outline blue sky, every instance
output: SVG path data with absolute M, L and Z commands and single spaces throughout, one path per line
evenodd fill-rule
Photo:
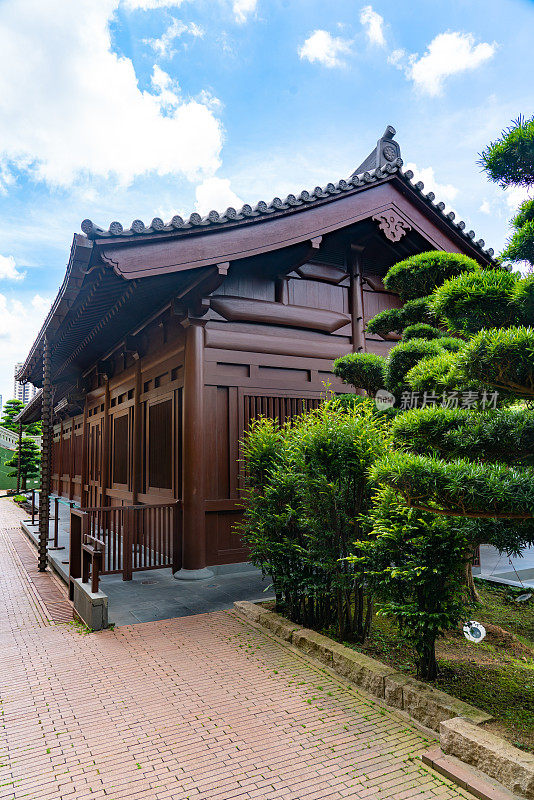
M 13 363 L 23 359 L 61 283 L 73 234 L 86 216 L 105 227 L 115 218 L 127 226 L 137 217 L 149 224 L 152 217 L 238 206 L 346 177 L 370 151 L 388 123 L 395 125 L 404 160 L 431 189 L 498 252 L 508 235 L 508 220 L 525 193 L 504 191 L 488 183 L 476 163 L 478 152 L 519 114 L 534 114 L 530 77 L 534 72 L 534 3 L 523 0 L 412 0 L 411 4 L 377 0 L 370 5 L 346 0 L 29 0 L 0 0 L 0 394 L 11 397 Z

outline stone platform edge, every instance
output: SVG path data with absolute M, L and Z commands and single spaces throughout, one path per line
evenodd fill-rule
M 478 726 L 493 719 L 489 714 L 444 692 L 397 671 L 392 667 L 337 642 L 328 637 L 296 624 L 259 604 L 247 601 L 236 601 L 233 606 L 237 612 L 308 655 L 316 659 L 339 675 L 391 707 L 405 712 L 410 718 L 439 734 L 441 749 L 441 760 L 425 760 L 426 764 L 440 771 L 444 754 L 457 758 L 498 782 L 516 796 L 534 800 L 534 755 L 526 753 L 508 743 L 505 739 Z M 468 790 L 483 800 L 503 800 L 513 795 L 489 783 L 473 778 L 472 782 L 477 791 Z M 465 788 L 465 774 L 454 778 L 454 762 L 447 762 L 450 773 L 449 778 Z

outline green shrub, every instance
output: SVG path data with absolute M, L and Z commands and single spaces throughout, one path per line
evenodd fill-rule
M 388 309 L 380 312 L 367 323 L 367 332 L 385 337 L 389 334 L 394 333 L 401 334 L 404 329 L 409 325 L 421 323 L 431 324 L 434 320 L 434 316 L 429 307 L 429 302 L 430 298 L 423 297 L 407 301 L 402 308 L 394 309 Z
M 376 483 L 388 485 L 402 495 L 407 505 L 440 515 L 457 516 L 523 518 L 530 519 L 534 518 L 534 470 L 527 467 L 520 469 L 501 464 L 485 464 L 464 459 L 446 461 L 430 456 L 418 456 L 396 451 L 385 457 L 372 468 L 371 477 Z
M 278 430 L 274 421 L 264 419 L 254 422 L 244 440 L 245 484 L 244 517 L 238 528 L 251 549 L 251 560 L 273 579 L 278 608 L 296 622 L 317 627 L 336 625 L 339 635 L 362 638 L 368 629 L 370 617 L 366 610 L 362 587 L 357 580 L 353 565 L 346 560 L 354 538 L 361 536 L 360 516 L 368 512 L 371 498 L 371 487 L 367 475 L 371 464 L 386 452 L 387 442 L 384 426 L 374 414 L 370 400 L 351 410 L 343 410 L 336 400 L 329 400 L 318 409 L 286 423 Z
M 405 341 L 416 338 L 432 340 L 442 338 L 445 334 L 441 331 L 433 326 L 423 323 L 418 323 L 416 324 L 410 325 L 405 328 L 402 335 L 402 340 Z
M 502 258 L 514 261 L 526 261 L 532 264 L 534 263 L 534 220 L 528 220 L 523 224 L 521 228 L 515 231 L 507 243 L 502 253 Z
M 467 343 L 458 356 L 458 365 L 467 379 L 478 381 L 483 384 L 491 386 L 502 392 L 508 392 L 517 397 L 534 398 L 534 329 L 527 327 L 514 327 L 506 329 L 483 330 Z
M 528 187 L 534 183 L 534 117 L 526 120 L 521 115 L 508 129 L 502 132 L 500 139 L 491 143 L 481 154 L 480 163 L 492 181 L 499 183 L 503 188 L 507 188 L 510 184 Z
M 437 340 L 430 341 L 425 339 L 413 339 L 406 342 L 402 342 L 394 347 L 390 352 L 386 361 L 386 388 L 395 395 L 399 395 L 408 388 L 406 377 L 408 372 L 423 358 L 430 356 L 436 356 L 443 352 L 441 345 Z
M 467 272 L 476 272 L 480 270 L 479 263 L 464 255 L 439 251 L 428 251 L 408 258 L 393 265 L 388 271 L 384 280 L 384 284 L 389 291 L 398 293 L 403 300 L 422 298 L 432 293 L 434 289 L 448 279 Z
M 334 363 L 332 372 L 346 383 L 350 384 L 359 389 L 363 389 L 373 398 L 377 391 L 385 387 L 385 360 L 381 357 L 375 354 L 367 353 L 353 353 L 337 359 Z
M 431 681 L 437 677 L 435 641 L 444 631 L 454 627 L 462 618 L 466 606 L 462 583 L 467 544 L 463 530 L 456 522 L 437 518 L 431 514 L 408 508 L 390 488 L 378 491 L 369 519 L 370 536 L 356 545 L 362 554 L 354 560 L 365 573 L 370 587 L 380 602 L 378 613 L 393 618 L 410 647 L 415 650 L 418 676 Z
M 513 291 L 518 279 L 516 275 L 502 270 L 480 270 L 475 273 L 469 273 L 446 281 L 434 291 L 431 303 L 434 312 L 451 331 L 470 336 L 484 328 L 501 327 L 513 324 L 519 320 L 519 311 L 513 300 Z
M 426 392 L 430 395 L 440 395 L 445 391 L 457 391 L 460 383 L 456 366 L 457 359 L 454 353 L 447 351 L 442 351 L 438 355 L 422 358 L 407 372 L 405 379 L 408 385 L 416 392 Z M 464 389 L 465 384 L 461 384 Z
M 24 495 L 14 495 L 12 498 L 14 502 L 19 503 L 24 503 L 28 501 L 27 497 Z

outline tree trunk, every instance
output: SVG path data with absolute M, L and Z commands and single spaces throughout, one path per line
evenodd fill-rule
M 433 639 L 424 644 L 417 663 L 417 671 L 418 675 L 421 679 L 431 681 L 437 679 L 438 670 L 435 651 L 435 639 Z
M 465 562 L 465 583 L 467 590 L 469 598 L 472 602 L 480 602 L 480 597 L 476 589 L 474 582 L 472 571 L 473 552 L 470 552 Z

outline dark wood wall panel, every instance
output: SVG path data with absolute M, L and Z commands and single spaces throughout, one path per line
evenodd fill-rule
M 229 411 L 229 387 L 207 386 L 205 394 L 205 410 L 206 426 L 205 449 L 206 473 L 206 499 L 216 499 L 231 498 L 231 470 L 236 470 L 236 465 L 230 463 L 229 433 L 230 428 Z
M 234 529 L 241 516 L 240 512 L 225 512 L 207 513 L 206 518 L 207 552 L 207 560 L 209 565 L 216 565 L 242 562 L 248 560 L 249 551 L 243 544 L 239 535 Z

